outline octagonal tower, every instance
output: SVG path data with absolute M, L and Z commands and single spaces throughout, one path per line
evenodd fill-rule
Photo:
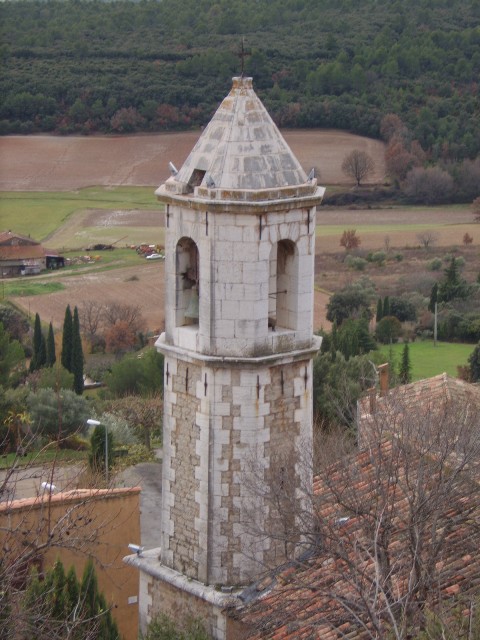
M 171 583 L 211 585 L 229 587 L 248 584 L 263 571 L 285 559 L 286 546 L 264 533 L 275 528 L 278 515 L 273 513 L 264 490 L 285 477 L 285 494 L 301 501 L 301 487 L 311 482 L 309 469 L 301 464 L 302 453 L 312 447 L 312 360 L 321 343 L 313 334 L 314 253 L 316 208 L 325 193 L 313 176 L 307 176 L 252 88 L 252 78 L 238 77 L 182 167 L 155 192 L 159 200 L 165 204 L 165 331 L 155 345 L 165 356 L 164 429 L 161 549 L 162 580 Z M 246 476 L 255 468 L 261 479 L 251 483 Z M 213 630 L 214 637 L 222 637 L 222 632 Z

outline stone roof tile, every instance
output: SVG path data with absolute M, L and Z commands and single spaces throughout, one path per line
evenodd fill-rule
M 242 201 L 273 200 L 304 196 L 315 199 L 319 204 L 325 190 L 318 186 L 315 178 L 307 175 L 253 89 L 252 78 L 235 77 L 230 91 L 205 129 L 181 168 L 163 185 L 156 192 L 159 197 L 192 194 L 198 198 L 226 201 Z

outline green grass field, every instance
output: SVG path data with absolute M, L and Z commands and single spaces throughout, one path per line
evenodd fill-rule
M 24 456 L 18 457 L 16 453 L 5 454 L 0 457 L 0 469 L 10 469 L 14 461 L 18 467 L 28 466 L 37 466 L 54 462 L 65 464 L 68 463 L 87 461 L 88 451 L 76 451 L 68 449 L 57 450 L 53 448 L 50 449 L 44 449 L 40 451 L 30 451 Z
M 466 365 L 469 356 L 475 347 L 473 344 L 463 344 L 439 342 L 434 346 L 433 341 L 417 341 L 409 343 L 409 347 L 410 359 L 412 367 L 412 380 L 418 380 L 434 376 L 445 372 L 452 376 L 457 377 L 457 365 Z M 397 370 L 400 363 L 404 344 L 393 344 L 391 348 Z M 381 351 L 385 356 L 385 358 L 389 358 L 390 346 L 383 346 Z
M 2 229 L 9 229 L 17 233 L 30 236 L 36 240 L 41 242 L 57 229 L 73 214 L 78 211 L 90 208 L 101 209 L 145 209 L 158 210 L 159 206 L 154 197 L 152 187 L 116 187 L 112 188 L 96 187 L 89 187 L 78 191 L 60 192 L 0 192 L 0 218 L 2 222 Z
M 2 283 L 2 296 L 5 297 L 11 296 L 15 297 L 20 296 L 27 296 L 47 294 L 59 291 L 64 289 L 64 285 L 59 282 L 55 282 L 51 281 L 47 282 L 40 282 L 28 279 L 30 280 L 26 280 L 10 281 L 6 283 Z

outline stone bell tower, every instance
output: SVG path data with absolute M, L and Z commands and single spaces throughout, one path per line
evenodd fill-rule
M 165 330 L 155 345 L 165 356 L 163 491 L 159 549 L 151 561 L 147 557 L 137 565 L 151 578 L 144 590 L 151 612 L 184 603 L 194 614 L 208 619 L 213 637 L 227 637 L 222 622 L 205 613 L 206 602 L 218 612 L 222 609 L 222 593 L 250 583 L 267 568 L 285 559 L 273 539 L 260 534 L 273 522 L 268 500 L 246 480 L 253 459 L 267 485 L 272 474 L 286 473 L 292 492 L 309 479 L 299 460 L 302 449 L 312 445 L 312 359 L 321 343 L 313 334 L 313 306 L 315 215 L 324 193 L 314 177 L 307 176 L 252 88 L 252 78 L 238 77 L 182 167 L 155 192 L 165 207 L 165 289 L 166 293 Z M 273 460 L 284 461 L 274 471 Z

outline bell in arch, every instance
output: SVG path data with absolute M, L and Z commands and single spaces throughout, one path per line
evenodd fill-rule
M 199 316 L 199 302 L 198 289 L 197 285 L 194 285 L 191 290 L 190 301 L 187 309 L 185 312 L 185 316 L 189 318 L 198 320 Z

